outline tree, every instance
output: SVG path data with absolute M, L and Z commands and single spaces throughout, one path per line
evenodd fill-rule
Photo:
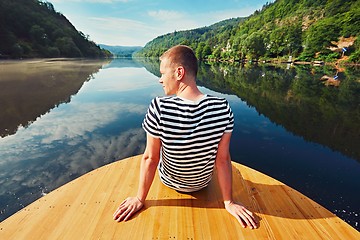
M 214 58 L 217 58 L 215 59 L 220 58 L 221 50 L 221 49 L 218 45 L 214 50 L 212 54 Z
M 212 52 L 210 47 L 207 43 L 203 48 L 202 52 L 202 56 L 205 58 L 207 58 L 210 54 L 211 56 Z
M 289 26 L 287 29 L 285 37 L 285 41 L 286 45 L 285 46 L 284 51 L 287 51 L 283 54 L 296 55 L 297 55 L 301 52 L 302 48 L 302 31 L 301 24 L 296 24 Z
M 29 33 L 32 40 L 35 44 L 46 45 L 47 45 L 48 39 L 44 29 L 38 25 L 33 25 L 30 30 Z
M 259 57 L 264 55 L 266 51 L 264 43 L 264 36 L 262 33 L 256 32 L 254 32 L 248 36 L 245 40 L 245 44 L 244 45 L 246 48 L 246 55 L 251 59 L 257 60 Z
M 331 42 L 333 41 L 337 41 L 337 40 L 339 36 L 339 27 L 334 24 L 335 20 L 336 19 L 331 18 L 327 19 L 321 20 L 311 26 L 306 34 L 305 46 L 305 50 L 310 53 L 313 54 L 324 50 L 328 47 L 332 45 Z
M 204 42 L 200 42 L 197 47 L 195 51 L 195 54 L 198 59 L 203 59 L 204 55 L 203 56 L 203 52 L 205 45 L 205 43 Z
M 281 55 L 284 49 L 285 35 L 284 28 L 279 28 L 272 30 L 269 36 L 269 44 L 268 48 L 269 54 L 271 57 L 277 57 Z
M 79 49 L 75 44 L 71 38 L 67 37 L 62 37 L 64 38 L 57 39 L 56 43 L 56 47 L 60 50 L 61 55 L 65 56 L 66 57 L 82 57 L 82 55 Z

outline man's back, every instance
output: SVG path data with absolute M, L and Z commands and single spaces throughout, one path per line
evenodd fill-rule
M 195 102 L 175 96 L 168 97 L 156 98 L 151 103 L 143 124 L 145 131 L 154 136 L 161 139 L 162 147 L 162 159 L 159 165 L 159 169 L 161 180 L 166 186 L 185 192 L 190 192 L 199 190 L 207 185 L 211 179 L 219 142 L 224 132 L 231 132 L 233 127 L 233 115 L 227 101 L 222 98 L 205 95 Z

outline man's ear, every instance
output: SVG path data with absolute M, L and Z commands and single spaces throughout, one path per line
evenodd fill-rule
M 184 78 L 185 74 L 185 70 L 183 66 L 179 66 L 178 68 L 177 66 L 176 73 L 177 80 L 182 80 Z

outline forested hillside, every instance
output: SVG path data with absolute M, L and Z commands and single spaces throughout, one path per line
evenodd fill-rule
M 103 50 L 93 42 L 89 40 L 85 34 L 77 31 L 73 25 L 68 21 L 64 15 L 55 11 L 52 3 L 35 0 L 0 0 L 0 58 L 13 58 L 48 57 L 89 57 L 94 58 L 111 56 L 110 52 Z
M 191 46 L 195 51 L 198 57 L 202 59 L 218 59 L 233 60 L 250 59 L 254 60 L 274 58 L 281 59 L 287 59 L 292 55 L 292 59 L 303 61 L 320 60 L 329 62 L 334 61 L 342 57 L 351 62 L 360 62 L 360 42 L 358 38 L 360 30 L 360 0 L 278 0 L 273 3 L 264 5 L 262 9 L 255 12 L 245 19 L 232 19 L 208 27 L 185 31 L 171 33 L 158 37 L 147 44 L 136 56 L 157 57 L 166 49 L 177 44 L 185 44 Z
M 245 20 L 244 18 L 235 18 L 233 19 L 225 20 L 215 24 L 208 27 L 199 28 L 185 31 L 177 31 L 164 35 L 158 37 L 146 44 L 144 48 L 140 51 L 136 53 L 136 56 L 143 57 L 155 57 L 159 56 L 170 47 L 178 44 L 182 44 L 190 46 L 196 51 L 197 56 L 201 58 L 211 55 L 215 52 L 220 51 L 220 45 L 218 44 L 224 42 L 226 43 L 237 27 L 241 22 Z M 218 49 L 214 46 L 219 46 Z

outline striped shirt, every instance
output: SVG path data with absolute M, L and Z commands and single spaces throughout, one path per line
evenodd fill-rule
M 145 131 L 152 136 L 156 138 L 160 138 L 162 145 L 162 153 L 158 168 L 161 181 L 167 186 L 176 190 L 186 192 L 191 192 L 199 190 L 207 186 L 211 179 L 215 162 L 219 142 L 224 132 L 232 132 L 234 123 L 233 114 L 226 99 L 206 95 L 198 101 L 194 102 L 176 96 L 158 97 L 152 100 L 142 125 Z

